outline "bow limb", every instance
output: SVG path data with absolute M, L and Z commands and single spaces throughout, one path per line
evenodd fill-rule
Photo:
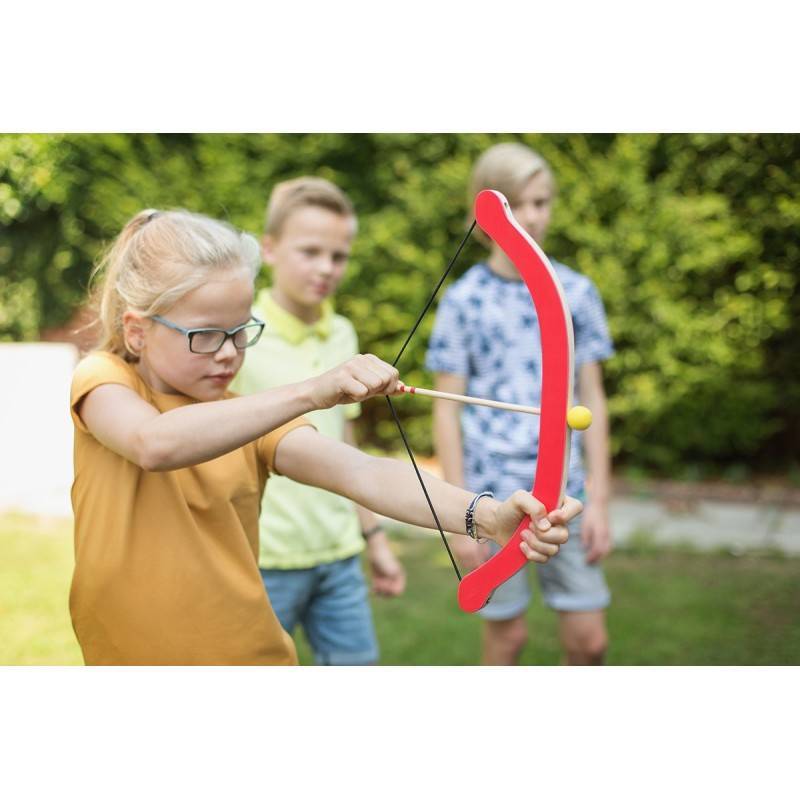
M 497 191 L 485 190 L 478 195 L 475 202 L 475 219 L 484 232 L 499 245 L 518 270 L 531 295 L 539 321 L 542 350 L 541 416 L 536 470 L 531 492 L 550 512 L 562 504 L 569 460 L 568 456 L 570 439 L 567 424 L 567 414 L 571 404 L 573 371 L 573 334 L 571 317 L 562 288 L 553 268 L 540 248 L 515 220 L 505 197 Z M 487 603 L 493 591 L 528 563 L 520 548 L 521 535 L 531 522 L 527 515 L 502 550 L 461 580 L 458 591 L 458 603 L 464 611 L 475 612 Z

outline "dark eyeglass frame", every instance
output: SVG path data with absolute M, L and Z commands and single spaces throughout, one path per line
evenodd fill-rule
M 230 338 L 237 350 L 243 350 L 256 344 L 263 333 L 266 323 L 251 315 L 250 320 L 243 324 L 228 330 L 216 328 L 199 328 L 187 329 L 158 315 L 152 315 L 151 319 L 165 326 L 181 333 L 187 337 L 190 352 L 197 354 L 210 355 L 218 352 Z M 203 333 L 212 333 L 225 334 L 219 346 L 214 351 L 197 351 L 193 349 L 193 340 L 196 335 Z M 244 329 L 259 327 L 258 333 L 253 340 L 241 347 L 234 340 L 235 335 Z

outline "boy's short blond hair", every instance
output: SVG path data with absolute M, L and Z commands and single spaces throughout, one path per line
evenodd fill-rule
M 310 206 L 324 208 L 342 216 L 352 218 L 355 227 L 356 217 L 353 205 L 345 193 L 333 183 L 323 178 L 308 176 L 304 176 L 276 184 L 268 201 L 265 218 L 265 234 L 277 237 L 281 232 L 286 221 L 292 212 L 298 209 Z
M 469 202 L 472 203 L 479 192 L 486 189 L 494 189 L 504 194 L 513 205 L 519 193 L 532 177 L 541 172 L 546 172 L 554 186 L 552 173 L 546 161 L 536 152 L 526 145 L 516 142 L 505 142 L 493 146 L 483 153 L 474 166 L 471 177 Z

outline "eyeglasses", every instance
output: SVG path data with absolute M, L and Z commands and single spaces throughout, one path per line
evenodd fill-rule
M 196 354 L 212 354 L 218 352 L 230 337 L 236 349 L 241 350 L 252 346 L 257 343 L 265 327 L 265 323 L 251 315 L 252 321 L 228 330 L 213 328 L 206 328 L 186 329 L 162 317 L 155 315 L 151 319 L 181 333 L 188 338 L 189 350 Z

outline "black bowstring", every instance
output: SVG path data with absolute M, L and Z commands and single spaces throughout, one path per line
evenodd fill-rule
M 396 367 L 407 346 L 433 302 L 439 290 L 443 284 L 475 227 L 477 221 L 473 221 L 469 229 L 459 245 L 455 253 L 432 293 L 426 304 L 396 357 L 392 365 Z
M 405 433 L 391 399 L 388 395 L 386 399 L 426 499 L 440 535 L 459 581 L 461 581 L 461 575 L 428 492 Z M 411 339 L 431 306 L 439 290 L 443 284 L 475 227 L 477 221 L 473 221 L 471 226 L 462 240 L 440 279 L 393 362 L 393 367 L 397 365 Z

